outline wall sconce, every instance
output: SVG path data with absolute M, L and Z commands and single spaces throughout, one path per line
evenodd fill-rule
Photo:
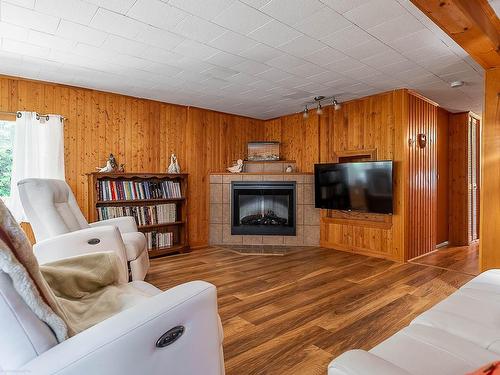
M 419 133 L 417 137 L 419 147 L 421 148 L 425 148 L 426 146 L 427 140 L 427 136 L 425 134 L 421 133 Z

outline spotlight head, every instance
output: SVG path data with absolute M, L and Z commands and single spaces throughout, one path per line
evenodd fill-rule
M 303 111 L 303 118 L 306 119 L 309 117 L 308 109 L 307 105 L 306 105 Z
M 322 105 L 321 107 L 321 102 L 318 101 L 318 106 L 316 111 L 317 115 L 321 115 L 323 114 Z

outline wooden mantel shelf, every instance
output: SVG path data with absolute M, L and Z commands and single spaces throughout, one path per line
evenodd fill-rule
M 210 172 L 209 175 L 311 175 L 315 174 L 311 172 L 242 172 L 238 173 L 222 172 Z

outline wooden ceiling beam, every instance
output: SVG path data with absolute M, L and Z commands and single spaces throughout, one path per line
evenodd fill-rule
M 410 0 L 416 6 L 453 39 L 477 62 L 486 69 L 500 67 L 500 22 L 495 12 L 487 0 Z

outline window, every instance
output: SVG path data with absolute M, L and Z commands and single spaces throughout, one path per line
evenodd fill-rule
M 12 169 L 12 161 L 14 138 L 15 121 L 10 121 L 0 120 L 0 198 L 5 198 L 10 196 L 10 185 Z

